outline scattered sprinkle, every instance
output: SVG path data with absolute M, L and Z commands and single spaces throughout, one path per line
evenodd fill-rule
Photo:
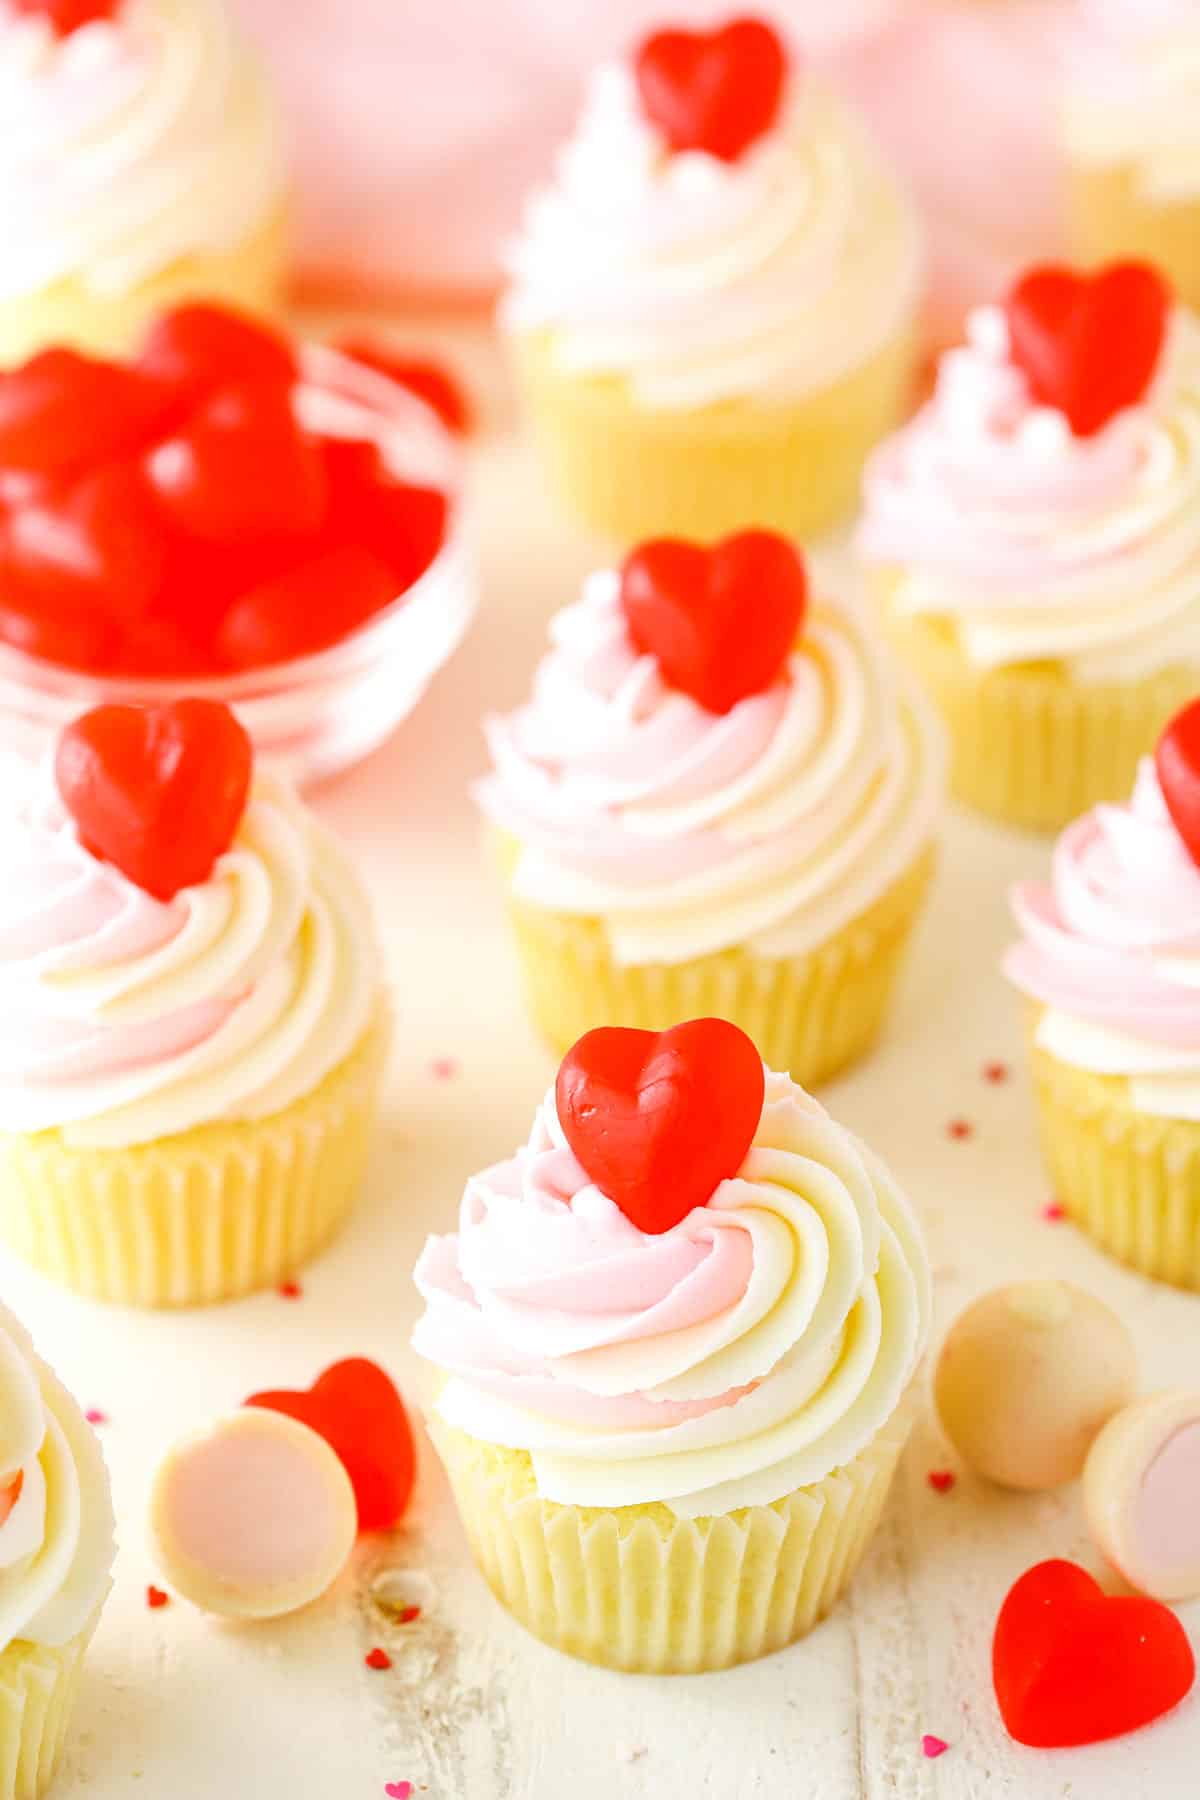
M 634 1764 L 647 1754 L 647 1747 L 643 1745 L 637 1746 L 627 1746 L 618 1751 L 619 1760 L 627 1764 Z
M 406 1624 L 416 1621 L 421 1615 L 421 1606 L 414 1604 L 402 1607 L 397 1615 L 399 1624 Z
M 956 1484 L 957 1477 L 954 1471 L 946 1469 L 930 1470 L 927 1476 L 928 1484 L 932 1490 L 939 1494 L 948 1493 Z
M 146 1604 L 152 1610 L 157 1610 L 166 1607 L 170 1601 L 170 1597 L 167 1592 L 152 1584 L 147 1586 L 146 1593 Z
M 947 1127 L 947 1135 L 953 1140 L 960 1141 L 970 1138 L 974 1132 L 974 1127 L 968 1120 L 957 1118 L 950 1121 Z
M 294 1300 L 303 1296 L 303 1288 L 297 1280 L 287 1280 L 279 1284 L 278 1292 L 281 1297 L 287 1300 Z
M 997 1085 L 1004 1083 L 1009 1079 L 1010 1071 L 1009 1066 L 1002 1061 L 992 1061 L 985 1064 L 982 1071 L 983 1079 L 990 1084 Z
M 434 1080 L 447 1081 L 455 1078 L 459 1072 L 459 1063 L 454 1057 L 444 1056 L 433 1059 L 430 1065 L 430 1072 Z
M 89 1408 L 85 1414 L 86 1422 L 95 1427 L 105 1426 L 109 1421 L 108 1416 L 103 1410 L 96 1408 Z
M 924 1734 L 921 1740 L 921 1748 L 925 1757 L 932 1760 L 941 1757 L 950 1747 L 948 1743 L 937 1736 L 930 1734 Z
M 384 1671 L 392 1668 L 392 1659 L 382 1647 L 374 1647 L 366 1656 L 364 1660 L 367 1667 L 376 1671 Z
M 1053 1223 L 1059 1222 L 1066 1217 L 1065 1207 L 1059 1202 L 1053 1199 L 1043 1207 L 1041 1213 L 1043 1220 Z
M 413 1787 L 411 1782 L 407 1780 L 396 1782 L 390 1782 L 385 1785 L 384 1792 L 389 1800 L 410 1800 L 413 1793 Z

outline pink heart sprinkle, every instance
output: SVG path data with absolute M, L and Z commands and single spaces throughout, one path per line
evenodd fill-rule
M 926 1758 L 935 1759 L 943 1755 L 950 1747 L 946 1741 L 932 1734 L 924 1734 L 921 1743 L 922 1751 Z
M 390 1782 L 385 1785 L 384 1791 L 389 1800 L 409 1800 L 413 1792 L 412 1782 L 406 1780 L 398 1782 Z
M 97 1408 L 89 1408 L 85 1414 L 86 1422 L 95 1427 L 103 1426 L 108 1423 L 108 1414 Z
M 930 1470 L 927 1476 L 928 1485 L 936 1492 L 942 1494 L 949 1492 L 954 1486 L 956 1482 L 956 1474 L 950 1470 Z
M 458 1073 L 459 1067 L 457 1060 L 451 1057 L 443 1056 L 433 1060 L 430 1065 L 430 1073 L 435 1080 L 442 1081 L 452 1080 Z

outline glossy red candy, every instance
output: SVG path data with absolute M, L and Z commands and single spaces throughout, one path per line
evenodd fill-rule
M 247 1404 L 281 1412 L 309 1426 L 328 1442 L 346 1468 L 356 1495 L 360 1531 L 386 1530 L 398 1523 L 409 1501 L 415 1474 L 415 1444 L 401 1396 L 385 1371 L 367 1358 L 351 1358 L 332 1365 L 307 1391 L 284 1390 L 260 1392 L 250 1397 Z
M 51 474 L 132 454 L 151 442 L 169 407 L 170 395 L 161 385 L 138 371 L 94 359 L 68 349 L 47 349 L 20 367 L 0 373 L 0 466 Z
M 93 673 L 112 669 L 119 640 L 119 626 L 116 620 L 87 607 L 75 607 L 43 602 L 25 608 L 10 594 L 0 593 L 0 641 L 26 654 L 52 664 Z
M 223 666 L 234 670 L 267 667 L 316 652 L 344 639 L 397 597 L 398 587 L 394 572 L 369 550 L 356 544 L 325 551 L 243 594 L 230 608 L 216 636 L 217 658 Z
M 1118 412 L 1142 400 L 1158 367 L 1173 297 L 1167 281 L 1150 265 L 1125 261 L 1086 276 L 1055 264 L 1032 269 L 1014 286 L 1005 303 L 1012 360 L 1024 372 L 1036 401 L 1064 413 L 1077 437 L 1093 436 Z
M 712 1018 L 684 1023 L 663 1033 L 604 1026 L 584 1035 L 562 1061 L 556 1081 L 556 1110 L 569 1146 L 590 1179 L 645 1233 L 664 1233 L 710 1199 L 719 1182 L 738 1173 L 750 1147 L 761 1116 L 765 1086 L 763 1063 L 751 1039 L 732 1023 Z
M 11 513 L 6 535 L 3 598 L 26 612 L 66 613 L 87 609 L 114 619 L 126 619 L 149 608 L 164 579 L 165 551 L 162 534 L 144 479 L 134 463 L 109 463 L 65 486 L 51 489 Z
M 60 36 L 66 36 L 88 24 L 115 17 L 124 0 L 9 0 L 15 13 L 26 15 L 40 15 L 46 17 Z
M 445 366 L 433 360 L 408 357 L 391 351 L 384 345 L 359 339 L 340 341 L 337 347 L 342 354 L 398 383 L 426 402 L 439 417 L 448 430 L 457 435 L 467 435 L 472 425 L 471 407 L 460 384 Z
M 171 386 L 182 401 L 192 404 L 220 387 L 289 388 L 297 378 L 299 363 L 287 339 L 265 324 L 224 306 L 195 302 L 178 308 L 157 320 L 146 337 L 137 365 L 144 373 Z
M 249 736 L 228 707 L 215 701 L 187 699 L 159 707 L 101 706 L 77 719 L 60 737 L 55 768 L 58 790 L 85 847 L 99 858 L 111 863 L 144 891 L 165 902 L 183 887 L 206 881 L 219 857 L 230 847 L 246 807 L 252 771 L 252 753 Z
M 1155 754 L 1156 769 L 1167 809 L 1193 861 L 1200 866 L 1200 700 L 1196 700 L 1180 711 L 1168 725 L 1159 739 Z
M 145 459 L 146 471 L 161 512 L 172 527 L 202 539 L 236 543 L 276 533 L 301 534 L 317 530 L 325 515 L 327 487 L 320 449 L 298 428 L 286 390 L 265 386 L 258 389 L 224 388 L 205 399 L 181 430 L 154 448 Z
M 368 547 L 394 571 L 394 594 L 406 590 L 426 569 L 444 544 L 448 515 L 447 497 L 440 490 L 407 485 L 388 474 L 376 445 L 358 440 L 328 439 L 323 446 L 330 500 L 327 533 L 340 542 Z
M 777 32 L 764 21 L 746 17 L 709 32 L 666 29 L 647 38 L 636 54 L 635 73 L 642 109 L 673 151 L 699 150 L 732 162 L 771 128 L 779 112 L 787 71 L 787 57 Z
M 1175 1614 L 1159 1602 L 1139 1596 L 1107 1597 L 1088 1572 L 1067 1560 L 1049 1560 L 1029 1569 L 1008 1593 L 998 1618 L 993 1643 L 993 1680 L 1001 1714 L 1008 1732 L 1019 1742 L 1036 1747 L 1064 1747 L 1092 1743 L 1133 1731 L 1176 1706 L 1191 1689 L 1196 1671 L 1187 1635 Z
M 662 539 L 643 544 L 629 555 L 622 572 L 621 600 L 631 638 L 639 652 L 656 656 L 664 679 L 714 713 L 724 714 L 744 698 L 763 691 L 779 678 L 804 624 L 808 582 L 802 558 L 787 540 L 769 531 L 753 530 L 731 536 L 710 549 L 680 540 Z

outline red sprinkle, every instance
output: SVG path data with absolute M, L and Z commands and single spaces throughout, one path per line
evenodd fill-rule
M 1065 1208 L 1060 1202 L 1053 1200 L 1043 1206 L 1041 1216 L 1045 1221 L 1054 1223 L 1063 1220 L 1066 1216 Z
M 936 1493 L 943 1494 L 948 1492 L 956 1485 L 957 1475 L 951 1470 L 930 1470 L 927 1477 L 928 1484 Z
M 456 1059 L 449 1057 L 440 1057 L 433 1060 L 430 1065 L 430 1073 L 435 1080 L 443 1081 L 452 1079 L 459 1073 L 459 1065 Z
M 935 1759 L 943 1755 L 950 1747 L 946 1741 L 932 1734 L 924 1734 L 921 1743 L 922 1751 L 926 1758 Z
M 89 1408 L 85 1414 L 86 1422 L 96 1427 L 102 1426 L 108 1423 L 108 1414 L 97 1408 Z
M 992 1061 L 984 1065 L 982 1072 L 985 1081 L 992 1084 L 1001 1084 L 1007 1081 L 1010 1074 L 1010 1070 L 1007 1064 L 1001 1061 Z
M 414 1621 L 420 1617 L 421 1609 L 419 1605 L 412 1604 L 402 1608 L 398 1615 L 399 1624 L 406 1624 Z
M 146 1604 L 152 1610 L 157 1610 L 166 1607 L 170 1601 L 170 1597 L 167 1592 L 152 1584 L 146 1588 Z
M 952 1140 L 960 1141 L 970 1138 L 974 1132 L 974 1127 L 969 1121 L 959 1118 L 950 1121 L 947 1127 L 947 1134 Z
M 398 1782 L 389 1782 L 385 1784 L 384 1792 L 389 1800 L 410 1800 L 414 1790 L 411 1781 L 403 1780 Z
M 288 1300 L 294 1300 L 302 1297 L 303 1291 L 301 1284 L 295 1280 L 286 1280 L 279 1285 L 278 1292 L 281 1297 Z
M 364 1659 L 367 1667 L 376 1671 L 384 1671 L 392 1668 L 392 1660 L 386 1651 L 380 1647 L 376 1647 L 369 1652 Z

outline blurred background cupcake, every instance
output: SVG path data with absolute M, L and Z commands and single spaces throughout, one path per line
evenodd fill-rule
M 0 0 L 0 363 L 18 362 L 45 344 L 66 343 L 109 352 L 126 351 L 156 311 L 184 297 L 202 295 L 269 312 L 281 303 L 285 266 L 285 167 L 281 127 L 255 62 L 237 35 L 223 0 Z

